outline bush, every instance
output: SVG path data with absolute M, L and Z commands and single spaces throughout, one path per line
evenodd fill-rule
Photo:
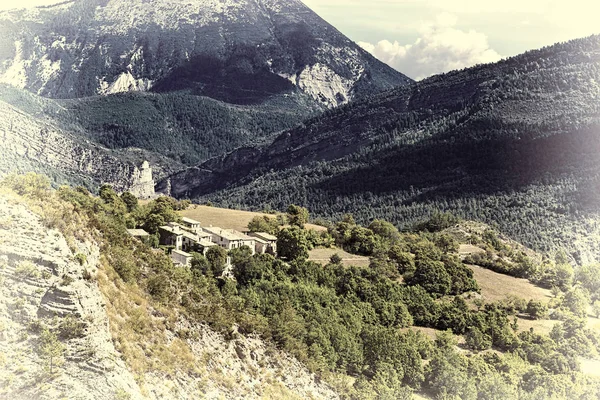
M 536 319 L 542 319 L 546 317 L 548 312 L 547 306 L 540 302 L 532 300 L 530 300 L 527 305 L 526 312 L 526 313 L 530 315 L 531 318 Z
M 491 337 L 483 333 L 477 328 L 470 328 L 465 335 L 465 341 L 468 347 L 474 350 L 484 350 L 488 349 L 492 346 L 492 342 Z
M 62 339 L 70 339 L 83 337 L 85 334 L 85 330 L 86 324 L 78 319 L 74 315 L 70 314 L 61 320 L 58 328 L 59 332 L 59 337 Z
M 33 278 L 35 279 L 40 278 L 41 274 L 37 266 L 30 261 L 24 260 L 19 263 L 15 269 L 15 274 L 22 278 Z
M 77 253 L 74 258 L 75 258 L 76 261 L 82 266 L 86 263 L 87 259 L 86 255 L 81 253 Z

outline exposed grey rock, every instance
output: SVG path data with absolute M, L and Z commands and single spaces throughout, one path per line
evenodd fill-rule
M 145 161 L 139 169 L 133 163 L 115 155 L 109 150 L 91 142 L 84 140 L 64 131 L 47 120 L 29 115 L 0 99 L 0 171 L 0 176 L 13 172 L 21 173 L 33 171 L 51 176 L 58 182 L 95 186 L 105 183 L 111 184 L 118 191 L 130 190 L 139 197 L 148 198 L 154 195 L 152 169 Z
M 0 13 L 0 81 L 45 96 L 59 98 L 73 98 L 130 91 L 149 91 L 191 90 L 222 100 L 234 102 L 251 102 L 280 93 L 289 93 L 295 90 L 308 94 L 318 103 L 328 106 L 337 106 L 357 97 L 409 83 L 410 79 L 377 60 L 316 15 L 299 0 L 127 0 L 70 0 L 54 6 Z

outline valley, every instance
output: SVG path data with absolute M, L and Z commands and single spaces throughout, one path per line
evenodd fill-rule
M 298 0 L 74 0 L 43 5 L 11 9 L 0 4 L 0 400 L 182 399 L 473 400 L 593 400 L 600 396 L 600 35 L 580 37 L 481 65 L 476 60 L 501 59 L 495 47 L 502 39 L 464 28 L 470 19 L 444 12 L 431 21 L 394 27 L 394 35 L 420 35 L 371 43 L 388 28 L 369 7 L 396 7 L 410 14 L 423 5 L 388 2 L 365 6 L 364 15 L 349 15 L 359 5 L 326 4 L 363 27 L 369 42 L 355 42 Z M 445 72 L 417 81 L 390 67 L 425 61 Z M 486 13 L 470 11 L 483 25 Z

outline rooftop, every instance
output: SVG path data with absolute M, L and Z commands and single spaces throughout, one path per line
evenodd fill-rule
M 199 236 L 193 233 L 184 230 L 180 232 L 184 237 L 196 242 L 200 240 Z
M 220 236 L 226 239 L 231 241 L 240 240 L 251 240 L 255 239 L 234 230 L 227 230 L 217 227 L 203 227 L 202 229 L 205 231 L 215 235 Z
M 277 237 L 268 233 L 262 232 L 250 232 L 249 235 L 254 237 L 259 238 L 266 241 L 277 241 Z
M 200 225 L 200 222 L 193 219 L 187 217 L 183 217 L 182 220 L 185 224 L 194 225 Z
M 182 235 L 184 231 L 178 226 L 170 226 L 166 225 L 164 226 L 160 226 L 160 229 L 177 235 Z
M 149 233 L 142 229 L 127 229 L 127 232 L 132 236 L 136 237 L 149 236 Z
M 193 256 L 189 253 L 179 250 L 172 250 L 172 253 L 186 257 L 191 257 Z

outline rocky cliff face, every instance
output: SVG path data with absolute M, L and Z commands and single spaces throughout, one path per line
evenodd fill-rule
M 96 283 L 84 280 L 82 273 L 85 269 L 90 275 L 96 275 L 99 255 L 98 247 L 92 243 L 77 243 L 76 251 L 86 255 L 87 260 L 83 266 L 78 263 L 64 236 L 57 231 L 47 229 L 33 213 L 23 204 L 19 204 L 3 193 L 0 197 L 0 356 L 0 378 L 3 382 L 0 398 L 11 399 L 55 399 L 59 398 L 86 399 L 112 398 L 121 390 L 135 395 L 131 398 L 141 398 L 134 378 L 116 352 L 112 342 L 107 314 L 104 310 L 105 302 Z M 55 361 L 57 365 L 64 363 L 60 368 L 61 373 L 53 379 L 45 379 L 47 362 L 40 350 L 40 333 L 41 320 L 56 328 L 67 319 L 71 318 L 79 324 L 83 330 L 75 336 L 63 340 L 65 350 Z
M 316 15 L 299 0 L 190 0 L 70 0 L 48 7 L 0 13 L 0 81 L 49 97 L 71 98 L 128 91 L 168 91 L 184 89 L 234 103 L 255 103 L 274 96 L 299 91 L 311 96 L 316 102 L 331 107 L 364 95 L 409 83 L 410 79 L 381 63 Z
M 151 169 L 147 162 L 139 168 L 134 164 L 102 147 L 69 134 L 46 120 L 36 118 L 0 100 L 0 152 L 0 176 L 12 172 L 22 172 L 33 171 L 49 175 L 58 183 L 73 183 L 94 186 L 105 183 L 113 185 L 117 191 L 129 190 L 139 197 L 146 198 L 154 196 L 154 183 Z

